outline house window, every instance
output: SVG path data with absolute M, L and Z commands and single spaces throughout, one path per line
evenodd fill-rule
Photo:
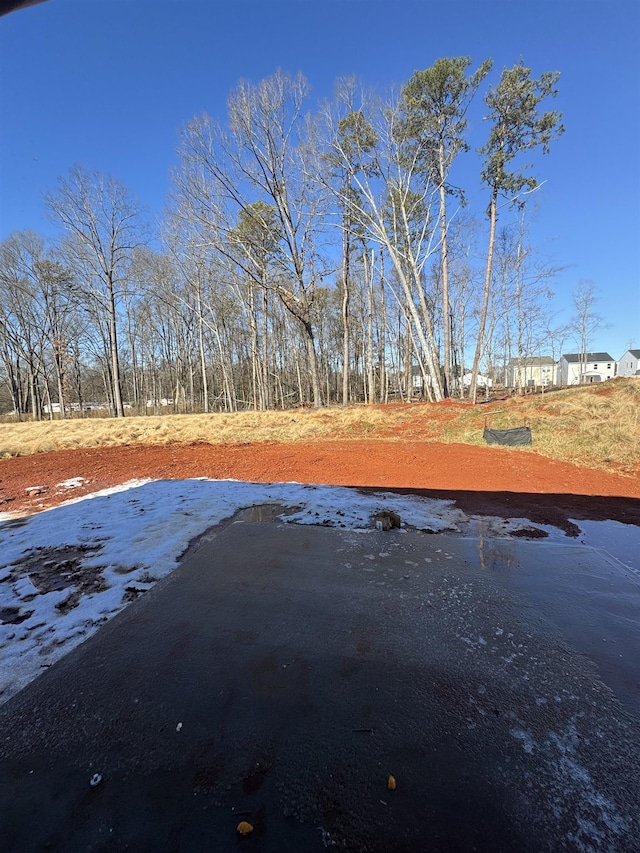
M 593 367 L 595 368 L 593 369 L 598 369 L 598 364 L 596 363 L 594 363 Z
M 608 363 L 607 365 L 607 369 L 609 369 L 610 371 L 611 367 L 611 363 Z

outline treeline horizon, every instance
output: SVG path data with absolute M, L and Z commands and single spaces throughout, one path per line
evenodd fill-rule
M 327 404 L 476 396 L 484 375 L 503 382 L 508 362 L 538 355 L 558 357 L 570 329 L 552 328 L 551 285 L 558 268 L 540 258 L 530 243 L 527 208 L 540 184 L 529 163 L 535 153 L 546 153 L 563 130 L 560 113 L 541 109 L 557 92 L 558 72 L 546 72 L 535 80 L 522 62 L 502 71 L 495 86 L 488 85 L 490 59 L 473 71 L 470 57 L 439 59 L 428 69 L 416 72 L 396 95 L 367 90 L 354 77 L 338 80 L 334 98 L 310 113 L 307 79 L 278 72 L 257 84 L 241 81 L 229 97 L 227 122 L 219 123 L 206 114 L 194 118 L 180 131 L 179 165 L 172 173 L 168 208 L 160 226 L 153 231 L 136 200 L 117 178 L 76 164 L 45 195 L 46 210 L 60 237 L 48 241 L 35 231 L 16 231 L 0 243 L 0 409 L 33 418 L 82 412 L 89 402 L 105 404 L 116 417 L 168 399 L 176 411 L 230 411 Z M 454 184 L 456 160 L 469 153 L 467 113 L 474 98 L 484 98 L 486 141 L 476 152 L 485 197 L 483 209 L 471 210 L 465 189 Z M 592 290 L 582 318 L 585 334 L 592 319 Z

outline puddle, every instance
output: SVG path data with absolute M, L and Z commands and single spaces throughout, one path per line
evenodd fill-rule
M 640 578 L 640 526 L 611 520 L 569 520 L 570 525 L 575 528 L 575 534 L 570 535 L 555 526 L 542 524 L 533 524 L 525 518 L 503 519 L 498 517 L 470 516 L 468 520 L 458 525 L 462 536 L 479 539 L 481 543 L 501 539 L 536 540 L 542 542 L 572 544 L 578 547 L 585 545 L 605 553 Z
M 583 521 L 578 522 L 581 529 L 580 542 L 604 552 L 613 557 L 633 572 L 636 576 L 640 577 L 640 527 L 615 521 Z
M 529 540 L 540 540 L 548 538 L 559 531 L 550 525 L 535 524 L 525 517 L 511 518 L 505 519 L 498 516 L 490 516 L 472 515 L 457 524 L 462 535 L 466 537 L 476 537 L 480 539 L 511 538 Z M 566 538 L 562 532 L 562 540 Z
M 252 506 L 238 511 L 232 518 L 232 523 L 248 523 L 277 522 L 282 516 L 291 515 L 299 511 L 299 507 L 289 508 L 277 503 L 266 503 Z
M 609 525 L 624 526 L 614 522 L 590 522 L 589 525 L 607 525 L 589 540 L 581 535 L 579 544 L 572 540 L 562 542 L 530 543 L 519 540 L 495 539 L 487 545 L 484 555 L 486 567 L 495 570 L 494 575 L 519 600 L 518 611 L 534 629 L 560 637 L 576 650 L 591 659 L 598 667 L 601 679 L 616 695 L 620 701 L 636 714 L 640 711 L 640 692 L 638 688 L 637 662 L 640 657 L 640 634 L 637 615 L 640 607 L 640 574 L 602 546 L 616 544 L 597 538 L 599 534 L 618 532 Z M 633 534 L 637 545 L 640 530 L 634 526 L 628 534 L 630 542 Z M 469 539 L 468 548 L 473 549 L 474 541 Z
M 238 523 L 253 523 L 278 522 L 282 516 L 292 515 L 301 510 L 299 506 L 289 507 L 276 503 L 267 503 L 250 506 L 239 510 L 231 516 L 208 528 L 189 542 L 188 546 L 178 558 L 178 562 L 182 562 L 204 546 L 210 543 L 222 532 L 232 525 Z

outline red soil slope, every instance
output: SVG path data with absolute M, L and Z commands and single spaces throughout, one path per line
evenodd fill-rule
M 583 468 L 512 449 L 412 441 L 397 443 L 369 440 L 348 441 L 278 444 L 134 446 L 58 452 L 0 460 L 0 511 L 35 512 L 66 500 L 135 478 L 228 478 L 259 482 L 291 481 L 417 491 L 455 499 L 460 507 L 473 512 L 552 520 L 555 512 L 566 518 L 610 518 L 640 524 L 640 476 L 629 477 Z M 63 481 L 75 477 L 85 477 L 86 483 L 71 491 L 56 486 Z M 35 485 L 43 488 L 39 494 L 26 492 Z

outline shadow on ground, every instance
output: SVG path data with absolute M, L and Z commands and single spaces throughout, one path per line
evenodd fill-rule
M 640 773 L 638 583 L 619 563 L 596 551 L 573 544 L 377 531 L 342 531 L 268 523 L 236 523 L 190 556 L 179 568 L 0 709 L 2 809 L 0 831 L 6 849 L 26 851 L 174 850 L 259 851 L 445 851 L 636 850 Z M 241 819 L 253 824 L 254 833 L 241 838 L 235 829 Z M 390 773 L 398 780 L 395 791 L 386 787 Z

